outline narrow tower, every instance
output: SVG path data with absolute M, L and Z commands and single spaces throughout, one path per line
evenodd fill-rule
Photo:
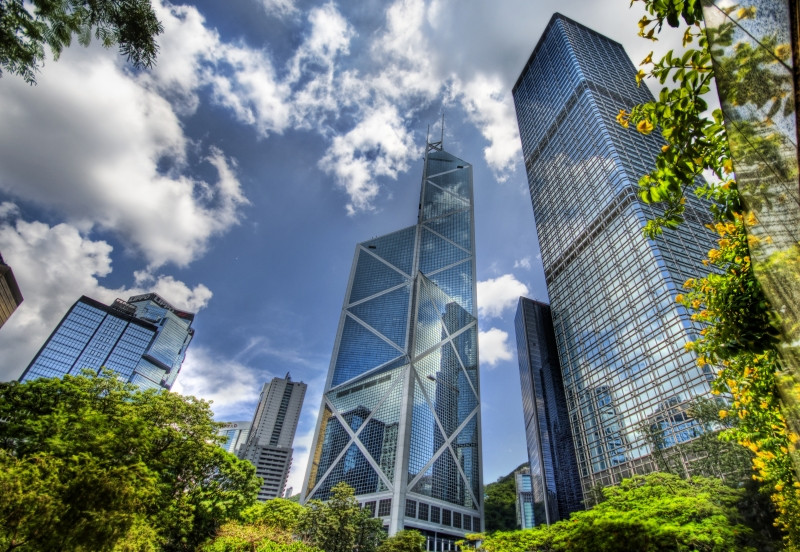
M 482 487 L 472 178 L 472 165 L 442 150 L 441 142 L 427 144 L 417 224 L 357 245 L 342 311 L 303 492 L 303 500 L 328 498 L 332 486 L 343 480 L 355 489 L 359 501 L 387 526 L 391 535 L 404 528 L 415 528 L 428 537 L 428 550 L 452 548 L 454 540 L 482 529 Z
M 240 458 L 250 461 L 256 468 L 256 474 L 264 480 L 257 498 L 262 501 L 282 496 L 292 461 L 293 442 L 307 386 L 304 382 L 293 382 L 288 372 L 285 378 L 274 378 L 263 386 L 246 441 L 237 452 Z

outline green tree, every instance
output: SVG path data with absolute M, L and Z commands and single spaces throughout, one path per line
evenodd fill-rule
M 605 499 L 591 510 L 574 513 L 570 519 L 532 530 L 496 533 L 485 538 L 481 548 L 487 552 L 630 552 L 665 552 L 669 551 L 702 552 L 751 552 L 755 550 L 751 542 L 752 532 L 744 525 L 737 506 L 743 492 L 725 485 L 717 479 L 696 477 L 688 481 L 672 474 L 655 473 L 623 480 L 618 486 L 604 488 Z
M 192 550 L 226 520 L 237 517 L 242 510 L 254 503 L 259 485 L 253 466 L 227 453 L 218 446 L 217 427 L 207 402 L 164 391 L 142 391 L 117 379 L 111 372 L 95 376 L 66 376 L 62 379 L 40 379 L 22 384 L 14 382 L 0 384 L 0 485 L 3 491 L 0 521 L 0 542 L 6 551 L 69 550 L 82 551 L 129 550 L 132 542 L 140 542 L 139 550 L 147 550 L 144 540 L 167 551 Z M 26 507 L 40 515 L 26 514 Z
M 394 536 L 388 538 L 377 548 L 378 552 L 423 552 L 425 544 L 425 537 L 417 531 L 413 530 L 402 530 L 397 532 Z
M 28 5 L 22 0 L 0 0 L 0 77 L 3 70 L 22 77 L 28 83 L 35 84 L 37 72 L 44 63 L 46 45 L 52 51 L 54 58 L 58 58 L 63 49 L 71 44 L 74 35 L 84 47 L 90 43 L 92 36 L 101 41 L 104 47 L 118 46 L 120 54 L 137 68 L 153 66 L 159 48 L 154 37 L 163 32 L 163 27 L 157 18 L 149 0 L 32 0 Z
M 298 526 L 298 532 L 305 541 L 327 552 L 351 552 L 355 550 L 362 552 L 373 552 L 383 536 L 382 524 L 360 508 L 352 487 L 341 481 L 332 487 L 329 500 L 325 502 L 313 499 L 307 504 L 305 512 L 301 515 Z

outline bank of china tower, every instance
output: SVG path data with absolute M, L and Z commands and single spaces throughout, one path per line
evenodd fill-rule
M 390 534 L 409 528 L 420 530 L 428 539 L 427 549 L 444 550 L 464 534 L 482 530 L 481 457 L 472 165 L 442 150 L 440 143 L 427 144 L 417 224 L 357 245 L 345 297 L 303 491 L 303 500 L 328 500 L 332 486 L 342 481 L 353 487 L 362 506 L 384 522 Z

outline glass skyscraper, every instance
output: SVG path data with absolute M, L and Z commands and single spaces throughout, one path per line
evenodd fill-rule
M 482 530 L 482 490 L 472 175 L 472 165 L 442 150 L 440 142 L 427 145 L 417 224 L 357 245 L 340 321 L 303 492 L 303 500 L 328 498 L 332 486 L 343 480 L 354 488 L 360 502 L 389 528 L 390 535 L 403 528 L 415 528 L 427 536 L 429 549 L 445 549 L 466 533 Z
M 126 301 L 118 299 L 110 306 L 85 296 L 81 297 L 70 309 L 36 355 L 20 378 L 21 382 L 43 377 L 62 377 L 66 375 L 79 375 L 83 369 L 97 371 L 102 367 L 112 370 L 125 380 L 143 388 L 172 388 L 195 330 L 191 326 L 195 314 L 177 310 L 155 293 L 133 296 Z
M 526 437 L 529 461 L 528 483 L 530 487 L 532 524 L 539 525 L 549 524 L 569 517 L 570 513 L 583 509 L 582 495 L 567 405 L 549 306 L 521 296 L 515 319 L 516 336 Z
M 654 160 L 664 142 L 658 131 L 646 136 L 616 123 L 618 110 L 653 99 L 646 86 L 636 87 L 634 67 L 620 44 L 561 15 L 554 14 L 513 89 L 527 175 L 549 295 L 570 420 L 584 493 L 596 484 L 608 485 L 628 475 L 654 470 L 650 446 L 641 428 L 655 424 L 663 433 L 665 443 L 679 443 L 692 438 L 697 428 L 683 416 L 687 401 L 709 392 L 709 381 L 714 378 L 708 366 L 700 368 L 684 345 L 698 336 L 687 311 L 674 302 L 685 280 L 702 274 L 701 260 L 713 245 L 711 234 L 704 228 L 708 210 L 693 194 L 688 194 L 684 224 L 653 241 L 642 236 L 642 228 L 655 211 L 637 197 L 637 180 L 654 166 Z

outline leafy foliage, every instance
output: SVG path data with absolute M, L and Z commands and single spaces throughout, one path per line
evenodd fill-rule
M 402 530 L 397 532 L 394 536 L 388 538 L 381 543 L 377 550 L 379 552 L 423 552 L 425 544 L 425 537 L 417 531 L 413 530 Z
M 485 538 L 480 549 L 488 552 L 626 552 L 633 550 L 644 552 L 686 551 L 745 552 L 755 550 L 748 542 L 752 532 L 741 523 L 742 519 L 737 507 L 743 492 L 726 486 L 716 479 L 697 477 L 687 480 L 671 474 L 654 473 L 624 480 L 617 486 L 604 488 L 605 499 L 591 510 L 573 513 L 570 519 L 527 531 L 499 532 Z
M 516 513 L 516 493 L 514 473 L 526 464 L 522 464 L 506 476 L 500 477 L 496 482 L 486 485 L 484 490 L 485 498 L 484 510 L 485 514 L 485 528 L 487 532 L 513 530 L 518 528 Z
M 65 47 L 69 46 L 74 35 L 84 47 L 89 44 L 93 35 L 106 48 L 117 45 L 120 53 L 137 68 L 152 67 L 159 49 L 154 37 L 163 32 L 163 27 L 157 18 L 149 0 L 34 0 L 28 5 L 21 0 L 0 0 L 0 76 L 3 70 L 19 75 L 28 83 L 35 84 L 37 72 L 44 62 L 45 46 L 49 47 L 56 60 Z
M 700 0 L 643 0 L 648 15 L 639 22 L 641 36 L 652 40 L 665 22 L 676 28 L 685 22 L 684 47 L 697 41 L 698 48 L 689 48 L 680 57 L 671 52 L 655 63 L 649 55 L 641 64 L 651 66 L 649 71 L 639 70 L 638 81 L 649 76 L 663 84 L 670 78 L 674 86 L 662 88 L 658 100 L 633 107 L 629 114 L 623 109 L 617 120 L 624 125 L 660 127 L 667 142 L 657 159 L 655 169 L 640 179 L 640 197 L 647 202 L 662 202 L 664 213 L 648 223 L 644 233 L 651 237 L 682 223 L 687 190 L 695 185 L 695 178 L 706 170 L 716 175 L 716 182 L 703 182 L 693 190 L 698 196 L 712 201 L 713 229 L 718 235 L 718 247 L 709 251 L 705 264 L 710 268 L 710 275 L 684 283 L 687 293 L 679 295 L 676 300 L 694 312 L 693 319 L 705 325 L 700 339 L 686 346 L 698 354 L 698 365 L 712 364 L 720 367 L 713 389 L 718 394 L 732 397 L 731 406 L 720 410 L 720 417 L 736 417 L 739 423 L 722 431 L 722 437 L 746 446 L 753 454 L 754 477 L 771 495 L 778 512 L 777 522 L 785 531 L 789 549 L 800 550 L 800 486 L 791 459 L 800 436 L 789 430 L 779 401 L 778 377 L 782 369 L 777 349 L 779 335 L 774 325 L 775 317 L 754 273 L 749 251 L 759 239 L 746 231 L 759 223 L 752 213 L 745 213 L 734 174 L 722 111 L 716 110 L 707 118 L 707 104 L 702 96 L 708 92 L 714 75 L 709 50 L 709 38 L 718 46 L 731 46 L 735 21 L 755 17 L 755 8 L 735 5 L 723 8 L 730 19 L 719 27 L 702 29 Z M 765 52 L 738 43 L 729 58 L 715 51 L 723 84 L 735 103 L 749 102 L 760 108 L 770 104 L 769 114 L 792 112 L 794 100 L 781 92 L 788 88 L 775 79 L 785 78 L 769 67 L 788 57 L 790 51 L 767 36 Z M 744 127 L 741 132 L 752 139 L 756 150 L 763 154 L 775 149 L 770 139 Z M 748 86 L 759 81 L 760 87 Z
M 326 502 L 311 499 L 300 517 L 297 529 L 302 539 L 327 552 L 352 552 L 355 548 L 360 552 L 375 552 L 384 537 L 382 522 L 379 518 L 373 518 L 367 510 L 361 510 L 352 488 L 343 481 L 332 487 L 330 499 Z
M 0 489 L 3 499 L 0 509 L 0 549 L 25 551 L 42 550 L 129 550 L 132 542 L 140 542 L 139 550 L 158 547 L 166 551 L 192 550 L 227 519 L 236 518 L 243 509 L 254 503 L 259 485 L 253 466 L 218 448 L 216 429 L 208 403 L 164 391 L 141 391 L 106 372 L 98 376 L 67 376 L 62 379 L 40 379 L 22 384 L 15 382 L 0 384 L 0 462 Z

